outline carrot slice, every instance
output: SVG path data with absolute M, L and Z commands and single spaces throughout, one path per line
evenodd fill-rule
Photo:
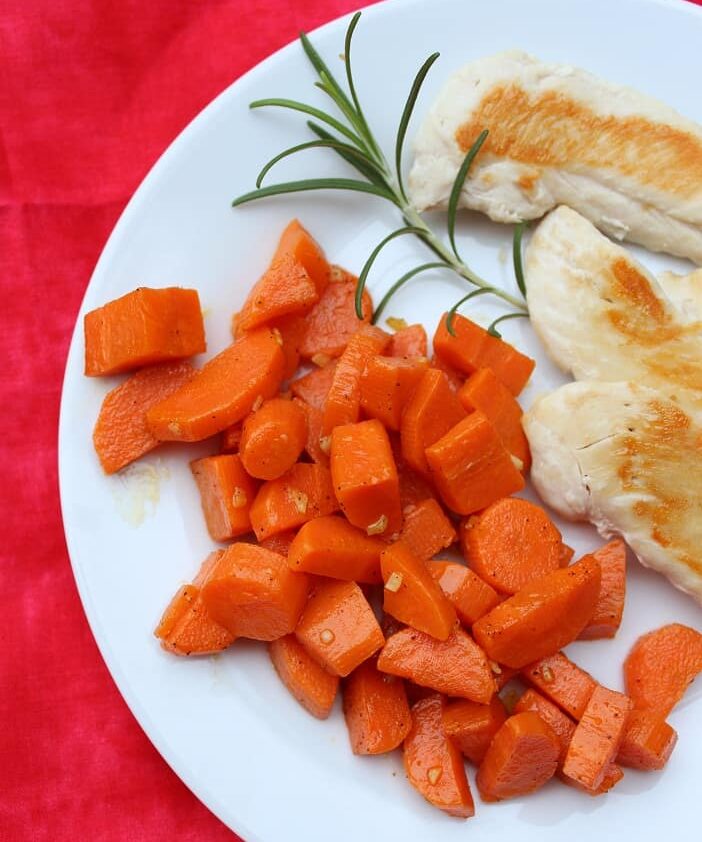
M 280 337 L 281 346 L 285 360 L 283 375 L 284 380 L 290 379 L 296 372 L 300 363 L 300 347 L 304 336 L 305 326 L 304 316 L 292 315 L 271 321 L 270 326 L 276 338 Z
M 402 743 L 411 728 L 411 717 L 403 680 L 378 672 L 377 659 L 371 658 L 357 667 L 345 681 L 343 691 L 343 708 L 353 754 L 359 755 L 375 755 L 392 751 Z
M 421 686 L 427 687 L 450 696 L 464 698 L 487 705 L 496 691 L 495 680 L 484 652 L 465 631 L 456 627 L 447 640 L 441 641 L 415 629 L 404 629 L 390 636 L 385 643 L 378 660 L 378 667 L 381 671 L 408 679 Z
M 576 727 L 576 723 L 553 703 L 533 689 L 527 689 L 517 702 L 514 708 L 514 713 L 521 713 L 527 711 L 531 711 L 537 714 L 546 724 L 550 726 L 559 741 L 560 748 L 558 762 L 560 768 L 564 762 L 569 745 Z
M 237 331 L 248 331 L 266 324 L 285 316 L 304 314 L 310 310 L 319 299 L 315 284 L 304 267 L 288 254 L 275 259 L 253 287 L 237 317 Z
M 323 417 L 322 411 L 306 403 L 298 398 L 293 398 L 293 403 L 297 405 L 302 411 L 306 417 L 307 429 L 307 435 L 304 447 L 305 452 L 314 462 L 328 467 L 329 461 L 329 457 L 328 452 L 323 449 L 321 443 L 321 437 Z
M 579 720 L 583 714 L 597 683 L 590 675 L 575 664 L 561 651 L 528 665 L 521 670 L 522 677 L 574 719 Z
M 238 453 L 242 431 L 242 423 L 237 423 L 227 428 L 222 432 L 220 442 L 220 449 L 222 453 Z
M 304 401 L 312 407 L 322 411 L 334 378 L 337 362 L 333 361 L 321 368 L 317 368 L 300 378 L 293 381 L 290 386 L 293 395 Z
M 253 477 L 265 480 L 272 480 L 281 476 L 295 464 L 307 441 L 307 417 L 304 411 L 294 402 L 280 398 L 273 398 L 265 402 L 244 420 L 240 448 L 241 460 L 247 472 Z
M 620 766 L 615 762 L 611 762 L 605 770 L 601 782 L 597 788 L 593 789 L 589 789 L 581 785 L 576 781 L 567 777 L 561 772 L 559 776 L 562 782 L 580 791 L 593 797 L 609 792 L 624 776 L 624 772 Z
M 369 359 L 360 380 L 361 398 L 361 407 L 367 416 L 380 420 L 388 429 L 399 431 L 403 412 L 406 406 L 428 366 L 427 358 L 396 358 L 377 355 Z
M 621 623 L 624 606 L 626 587 L 626 547 L 622 539 L 615 539 L 593 553 L 594 557 L 599 561 L 602 573 L 600 592 L 594 612 L 587 625 L 579 635 L 579 639 L 590 640 L 614 637 Z
M 244 418 L 257 400 L 272 397 L 278 389 L 282 378 L 284 358 L 279 344 L 270 330 L 263 329 L 249 333 L 207 362 L 196 375 L 170 396 L 150 409 L 147 414 L 147 423 L 153 435 L 160 440 L 194 441 L 203 439 L 220 432 Z
M 273 258 L 273 262 L 285 256 L 289 257 L 303 266 L 314 283 L 317 293 L 321 296 L 327 287 L 331 269 L 320 246 L 297 219 L 293 219 L 283 231 Z
M 593 556 L 586 556 L 570 568 L 559 569 L 529 584 L 481 618 L 473 626 L 473 633 L 476 640 L 493 660 L 519 669 L 535 660 L 552 654 L 575 639 L 588 621 L 598 597 L 600 582 L 600 570 L 598 561 Z
M 455 701 L 447 705 L 443 714 L 443 730 L 470 762 L 476 765 L 480 765 L 493 738 L 508 717 L 504 705 L 498 696 L 494 696 L 490 703 L 486 705 L 464 700 Z
M 458 514 L 469 514 L 484 508 L 500 498 L 521 490 L 524 486 L 524 479 L 502 442 L 494 427 L 482 413 L 474 412 L 449 430 L 445 435 L 424 451 L 436 486 L 445 504 Z
M 151 289 L 143 287 L 137 289 L 86 314 L 84 318 L 85 353 L 85 375 L 90 376 L 110 375 L 158 363 L 185 358 L 206 351 L 204 327 L 198 294 L 196 290 L 179 288 Z
M 426 332 L 424 328 L 421 324 L 414 324 L 402 328 L 396 331 L 392 337 L 388 349 L 389 356 L 401 358 L 404 357 L 426 357 L 428 341 Z
M 630 713 L 617 756 L 617 762 L 624 766 L 644 771 L 659 770 L 665 766 L 677 742 L 677 732 L 655 712 L 634 709 Z
M 440 560 L 431 562 L 428 566 L 430 573 L 436 580 L 442 590 L 454 607 L 460 621 L 464 624 L 470 626 L 500 603 L 500 597 L 497 592 L 465 565 L 454 562 Z
M 113 474 L 158 446 L 160 442 L 151 433 L 146 422 L 146 414 L 149 408 L 163 400 L 178 389 L 194 375 L 195 371 L 187 361 L 162 363 L 140 370 L 105 396 L 93 431 L 93 443 L 105 474 Z
M 238 454 L 223 454 L 194 460 L 190 465 L 194 477 L 199 489 L 202 507 L 209 534 L 215 541 L 225 541 L 251 532 L 250 509 L 257 491 L 257 484 L 245 471 Z
M 277 533 L 259 541 L 259 545 L 264 548 L 283 556 L 287 558 L 289 554 L 290 547 L 296 535 L 295 529 L 285 532 Z
M 431 558 L 441 550 L 447 548 L 453 544 L 457 537 L 455 530 L 451 522 L 435 499 L 431 498 L 419 502 L 416 506 L 408 506 L 403 509 L 404 521 L 400 535 L 400 539 L 411 551 L 415 556 L 425 561 Z
M 465 381 L 465 376 L 459 371 L 447 363 L 434 353 L 430 359 L 430 364 L 431 368 L 439 370 L 445 374 L 450 388 L 453 393 L 458 393 Z
M 310 654 L 325 668 L 332 673 L 344 677 L 381 648 L 384 642 L 384 637 L 372 610 L 359 586 L 354 582 L 320 579 L 315 585 L 295 632 L 297 638 Z
M 301 706 L 318 719 L 326 719 L 330 713 L 338 690 L 339 678 L 329 673 L 311 657 L 292 633 L 269 643 L 268 648 L 270 658 L 282 682 Z

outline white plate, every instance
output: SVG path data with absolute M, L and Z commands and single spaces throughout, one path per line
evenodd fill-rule
M 324 246 L 330 258 L 357 271 L 373 245 L 399 220 L 376 198 L 329 193 L 277 199 L 232 211 L 230 199 L 251 188 L 259 166 L 278 150 L 308 137 L 302 120 L 288 112 L 249 112 L 248 102 L 263 96 L 288 96 L 322 102 L 300 47 L 293 43 L 225 90 L 175 141 L 143 183 L 114 230 L 90 282 L 70 349 L 63 394 L 60 431 L 60 481 L 65 530 L 79 591 L 95 638 L 114 678 L 137 720 L 178 775 L 221 819 L 250 842 L 351 840 L 504 839 L 511 833 L 521 840 L 613 839 L 626 828 L 630 838 L 658 839 L 663 823 L 672 837 L 690 839 L 698 813 L 698 782 L 702 773 L 701 690 L 699 684 L 670 718 L 682 737 L 668 768 L 661 774 L 626 773 L 624 781 L 607 797 L 591 799 L 553 782 L 535 796 L 496 806 L 477 803 L 477 816 L 466 825 L 429 807 L 404 780 L 400 757 L 358 758 L 351 755 L 340 711 L 322 724 L 306 714 L 279 683 L 262 646 L 240 642 L 221 657 L 186 660 L 165 655 L 152 636 L 154 625 L 179 582 L 189 580 L 210 548 L 187 460 L 211 447 L 166 448 L 144 460 L 148 468 L 127 477 L 104 478 L 91 447 L 92 426 L 104 394 L 118 381 L 82 377 L 82 314 L 140 284 L 197 286 L 205 309 L 209 354 L 222 349 L 229 339 L 229 318 L 266 264 L 283 225 L 297 214 Z M 701 73 L 702 14 L 688 3 L 534 0 L 412 0 L 375 6 L 364 13 L 354 42 L 357 84 L 370 121 L 388 151 L 410 81 L 422 60 L 435 49 L 443 52 L 428 81 L 416 115 L 420 118 L 446 75 L 467 60 L 517 46 L 546 59 L 577 64 L 616 82 L 632 84 L 702 122 Z M 574 657 L 606 684 L 621 687 L 620 664 L 632 641 L 643 631 L 674 619 L 700 627 L 701 610 L 662 580 L 633 564 L 624 622 L 616 641 L 574 645 Z M 502 284 L 512 284 L 510 264 L 505 258 L 512 232 L 470 215 L 462 221 L 461 240 L 476 270 Z M 463 292 L 451 278 L 427 276 L 399 296 L 388 312 L 434 326 L 441 311 Z M 525 400 L 561 382 L 525 323 L 510 322 L 505 333 L 539 361 Z M 377 294 L 425 252 L 406 239 L 394 245 L 372 276 L 371 287 Z M 323 149 L 279 168 L 277 179 L 306 174 L 348 173 Z M 333 67 L 339 68 L 346 18 L 315 32 L 314 41 Z M 580 552 L 599 543 L 592 529 L 566 526 L 566 537 Z M 138 527 L 134 523 L 145 488 L 161 495 Z M 645 255 L 652 268 L 676 263 Z M 490 313 L 483 303 L 473 311 L 481 318 Z

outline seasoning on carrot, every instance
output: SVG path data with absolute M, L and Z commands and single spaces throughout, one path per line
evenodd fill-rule
M 507 718 L 507 713 L 501 699 L 496 694 L 489 704 L 480 704 L 466 700 L 453 701 L 446 706 L 443 715 L 443 731 L 450 738 L 468 760 L 475 765 L 480 765 L 493 738 Z
M 304 411 L 292 401 L 277 398 L 273 398 L 265 402 L 244 420 L 240 448 L 241 460 L 247 472 L 253 477 L 265 480 L 273 480 L 281 476 L 295 464 L 307 441 L 307 417 Z
M 559 741 L 560 748 L 558 762 L 560 767 L 563 763 L 571 740 L 577 724 L 551 701 L 531 688 L 526 690 L 517 702 L 514 708 L 514 713 L 521 713 L 527 711 L 531 711 L 537 714 L 546 724 L 550 726 Z
M 257 491 L 257 484 L 245 471 L 238 454 L 222 454 L 217 456 L 205 457 L 191 462 L 191 469 L 199 489 L 202 507 L 209 534 L 215 541 L 227 541 L 245 534 L 251 531 L 250 509 Z
M 590 675 L 575 664 L 563 652 L 558 652 L 528 665 L 521 670 L 521 676 L 540 692 L 577 721 L 581 718 L 597 683 Z
M 269 643 L 268 648 L 270 658 L 282 682 L 301 706 L 318 719 L 325 719 L 329 716 L 337 693 L 339 682 L 338 676 L 331 675 L 311 657 L 292 633 Z
M 621 765 L 643 771 L 660 770 L 665 766 L 677 742 L 678 736 L 676 731 L 656 713 L 651 711 L 634 709 L 630 712 L 626 727 L 619 749 L 616 760 Z
M 593 553 L 600 563 L 602 574 L 599 597 L 594 612 L 587 625 L 579 635 L 579 639 L 590 640 L 614 637 L 621 623 L 624 606 L 626 586 L 626 548 L 622 539 L 615 539 Z
M 404 357 L 426 357 L 428 344 L 426 331 L 421 324 L 414 324 L 412 325 L 400 327 L 392 336 L 388 349 L 389 356 L 401 358 Z
M 293 395 L 304 401 L 312 407 L 322 410 L 333 381 L 337 364 L 335 360 L 322 367 L 314 369 L 307 374 L 293 381 L 290 386 Z
M 369 359 L 360 380 L 361 406 L 366 416 L 380 420 L 389 429 L 399 432 L 403 412 L 428 366 L 427 358 L 396 358 L 377 355 Z
M 442 560 L 431 562 L 428 566 L 430 573 L 437 581 L 442 590 L 454 607 L 460 621 L 465 625 L 470 626 L 500 603 L 500 597 L 494 589 L 463 564 Z

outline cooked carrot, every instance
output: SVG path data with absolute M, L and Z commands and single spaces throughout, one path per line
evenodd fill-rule
M 415 556 L 425 561 L 431 558 L 442 549 L 446 549 L 454 543 L 457 537 L 453 525 L 435 499 L 431 498 L 419 502 L 416 506 L 406 506 L 403 510 L 404 519 L 402 529 L 400 533 L 400 539 L 412 552 Z
M 380 559 L 384 590 L 383 610 L 404 623 L 442 641 L 447 640 L 457 622 L 455 610 L 427 569 L 423 561 L 414 555 L 403 542 L 399 541 L 385 548 L 381 555 Z
M 634 709 L 630 713 L 616 759 L 619 764 L 643 771 L 660 770 L 665 766 L 677 742 L 677 733 L 667 722 L 654 712 Z
M 295 631 L 297 638 L 307 650 L 322 666 L 335 675 L 346 676 L 381 648 L 384 642 L 384 637 L 371 607 L 357 583 L 351 582 L 319 579 L 314 586 L 311 595 Z
M 351 523 L 369 534 L 390 536 L 399 531 L 402 523 L 399 490 L 399 479 L 387 433 L 380 421 L 372 420 L 339 426 L 334 429 L 331 437 L 330 466 L 334 490 L 342 510 Z
M 437 498 L 435 490 L 426 477 L 410 467 L 403 456 L 400 437 L 395 434 L 390 434 L 391 445 L 400 483 L 400 496 L 403 513 L 409 507 L 414 507 L 425 500 Z
M 469 514 L 484 508 L 500 498 L 521 490 L 524 486 L 524 479 L 489 420 L 481 412 L 474 412 L 449 430 L 445 435 L 424 451 L 436 486 L 444 503 L 451 509 L 460 514 Z
M 436 580 L 444 593 L 453 605 L 460 621 L 464 624 L 470 626 L 500 603 L 500 597 L 497 592 L 465 565 L 450 561 L 440 560 L 431 562 L 428 566 L 430 573 Z
M 588 791 L 596 791 L 601 787 L 605 773 L 616 758 L 626 727 L 627 719 L 632 706 L 631 700 L 622 694 L 598 685 L 594 691 L 570 741 L 563 765 L 563 774 Z
M 284 557 L 254 544 L 236 543 L 229 546 L 219 558 L 202 590 L 203 600 L 211 616 L 235 636 L 270 641 L 291 633 L 295 627 L 307 600 L 309 581 L 308 576 L 290 570 Z
M 521 670 L 522 677 L 574 719 L 579 720 L 583 714 L 597 683 L 590 675 L 567 658 L 561 651 L 528 665 Z
M 456 396 L 451 390 L 446 376 L 436 369 L 429 369 L 423 375 L 403 414 L 400 431 L 403 456 L 410 467 L 421 473 L 426 473 L 429 468 L 425 455 L 426 448 L 433 444 L 466 416 Z
M 332 384 L 337 364 L 335 360 L 323 367 L 314 369 L 306 375 L 293 381 L 289 386 L 294 395 L 316 409 L 322 410 Z
M 338 676 L 331 675 L 311 657 L 293 634 L 290 634 L 268 643 L 269 655 L 277 673 L 293 697 L 311 714 L 319 719 L 325 719 L 329 716 L 337 693 L 339 682 Z
M 297 219 L 293 219 L 283 231 L 273 258 L 273 262 L 287 255 L 295 261 L 303 266 L 313 281 L 318 294 L 322 296 L 329 282 L 330 268 L 323 251 L 319 245 L 306 230 Z
M 263 483 L 251 507 L 250 514 L 253 529 L 259 542 L 277 533 L 293 529 L 315 518 L 331 514 L 338 510 L 338 504 L 335 497 L 329 470 L 322 465 L 301 463 L 297 463 L 285 474 L 277 479 Z
M 630 651 L 624 663 L 624 671 L 626 691 L 637 709 L 645 709 L 656 713 L 664 719 L 680 700 L 688 687 L 702 670 L 702 633 L 681 624 L 674 623 L 645 634 L 638 639 Z
M 507 594 L 513 594 L 530 582 L 558 569 L 561 565 L 562 539 L 560 532 L 542 508 L 526 500 L 518 498 L 505 498 L 495 501 L 479 514 L 462 522 L 460 530 L 461 544 L 465 558 L 474 571 L 497 591 Z
M 399 431 L 403 412 L 428 366 L 427 358 L 396 358 L 377 355 L 370 358 L 360 379 L 361 407 L 368 417 L 379 419 L 388 429 Z
M 519 699 L 514 708 L 514 713 L 521 713 L 527 711 L 531 711 L 537 714 L 546 724 L 550 726 L 559 741 L 560 748 L 558 762 L 560 767 L 563 763 L 571 740 L 576 727 L 576 723 L 548 699 L 532 689 L 527 689 Z
M 563 543 L 561 547 L 560 554 L 560 566 L 564 567 L 568 566 L 574 555 L 574 549 Z
M 172 287 L 163 289 L 139 288 L 86 314 L 84 318 L 85 352 L 85 375 L 90 376 L 110 375 L 158 363 L 180 359 L 204 352 L 206 348 L 203 320 L 197 290 Z
M 462 757 L 458 749 L 443 733 L 442 724 L 444 701 L 441 696 L 434 694 L 416 703 L 411 710 L 412 727 L 405 740 L 404 747 L 404 765 L 409 782 L 429 803 L 454 817 L 467 818 L 474 816 L 474 805 L 466 775 Z
M 288 559 L 291 569 L 336 579 L 348 580 L 372 584 L 381 583 L 380 556 L 385 546 L 382 541 L 368 536 L 348 523 L 345 518 L 334 515 L 313 519 L 302 526 L 291 544 Z
M 392 751 L 402 743 L 411 728 L 411 717 L 403 680 L 381 673 L 377 670 L 377 659 L 371 658 L 360 665 L 347 677 L 343 689 L 343 709 L 353 753 L 357 755 L 375 755 Z
M 466 700 L 455 701 L 448 704 L 443 712 L 443 731 L 450 738 L 468 760 L 475 765 L 480 765 L 494 736 L 506 720 L 507 714 L 504 705 L 498 696 L 494 696 L 488 705 L 480 704 Z
M 486 330 L 463 316 L 456 315 L 453 322 L 454 336 L 449 333 L 446 326 L 446 314 L 440 319 L 433 339 L 434 349 L 437 355 L 448 364 L 467 375 L 471 375 L 480 368 L 490 368 L 496 376 L 515 396 L 519 394 L 528 380 L 535 366 L 535 362 L 504 341 L 490 335 Z
M 519 677 L 519 670 L 492 662 L 491 667 L 495 675 L 495 680 L 498 692 L 502 691 L 511 680 Z M 509 702 L 511 706 L 510 711 L 517 699 L 517 694 L 511 690 L 504 697 L 505 705 Z
M 378 668 L 382 671 L 408 679 L 421 686 L 427 687 L 450 696 L 464 698 L 487 705 L 496 691 L 495 680 L 484 652 L 465 631 L 456 627 L 447 641 L 441 641 L 415 629 L 406 628 L 387 638 L 378 660 Z
M 602 573 L 599 597 L 594 612 L 587 625 L 579 635 L 579 639 L 590 640 L 614 637 L 621 623 L 624 606 L 626 586 L 626 548 L 622 539 L 615 539 L 593 553 L 594 557 L 599 561 Z
M 446 376 L 451 392 L 458 393 L 465 381 L 465 376 L 459 371 L 447 363 L 434 353 L 430 359 L 430 364 L 431 368 L 442 371 Z
M 240 449 L 241 460 L 247 472 L 253 477 L 265 480 L 273 480 L 281 476 L 295 464 L 307 441 L 307 416 L 299 406 L 291 401 L 280 398 L 273 398 L 264 402 L 244 420 Z
M 611 762 L 605 770 L 600 785 L 595 789 L 589 789 L 581 785 L 579 782 L 567 777 L 560 771 L 559 776 L 562 782 L 580 791 L 593 797 L 607 793 L 618 783 L 623 779 L 624 773 L 621 767 L 615 762 Z
M 300 363 L 300 348 L 304 336 L 306 323 L 303 316 L 293 315 L 271 321 L 270 326 L 276 338 L 280 337 L 281 346 L 285 360 L 283 379 L 288 380 L 295 374 Z
M 169 397 L 152 407 L 147 414 L 147 423 L 153 435 L 160 440 L 197 441 L 218 433 L 241 420 L 249 413 L 256 401 L 272 397 L 277 391 L 282 378 L 284 359 L 280 346 L 270 330 L 263 329 L 249 333 L 207 362 L 195 376 Z
M 293 541 L 296 536 L 296 530 L 289 530 L 289 531 L 277 533 L 270 536 L 259 541 L 259 545 L 264 548 L 281 555 L 287 558 Z
M 250 510 L 257 491 L 257 484 L 245 471 L 238 454 L 222 454 L 195 460 L 190 465 L 200 493 L 201 504 L 210 536 L 217 541 L 225 541 L 245 534 L 251 531 Z
M 149 408 L 169 396 L 192 377 L 195 371 L 187 361 L 162 363 L 142 369 L 107 394 L 103 401 L 93 433 L 93 443 L 105 474 L 112 474 L 149 452 L 161 443 L 150 432 L 146 422 L 146 414 Z
M 591 556 L 585 556 L 575 565 L 555 571 L 529 584 L 486 614 L 473 625 L 473 635 L 491 659 L 509 666 L 519 668 L 556 652 L 576 638 L 591 616 L 598 597 L 600 581 L 599 563 Z
M 238 423 L 228 427 L 222 432 L 220 442 L 220 451 L 223 453 L 238 453 L 242 431 L 242 423 Z
M 293 398 L 293 403 L 297 405 L 305 415 L 307 426 L 307 435 L 304 449 L 308 456 L 315 462 L 328 467 L 329 461 L 328 449 L 325 451 L 322 446 L 321 439 L 323 416 L 322 411 L 298 398 Z
M 323 407 L 323 435 L 330 435 L 333 429 L 340 425 L 353 423 L 359 420 L 361 394 L 360 385 L 361 377 L 370 358 L 383 352 L 389 340 L 389 336 L 377 327 L 366 325 L 351 337 L 335 369 L 332 382 Z
M 400 328 L 394 333 L 388 347 L 388 352 L 389 356 L 401 358 L 404 357 L 426 357 L 428 341 L 426 332 L 424 328 L 421 324 L 414 324 Z
M 521 424 L 522 410 L 512 393 L 497 377 L 491 368 L 481 368 L 469 377 L 458 393 L 459 399 L 467 412 L 480 411 L 493 423 L 507 450 L 521 461 L 524 466 L 523 470 L 528 471 L 531 461 L 529 446 Z

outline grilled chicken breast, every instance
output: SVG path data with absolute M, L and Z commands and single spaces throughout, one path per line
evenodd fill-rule
M 677 402 L 656 391 L 630 382 L 581 382 L 567 384 L 537 401 L 523 419 L 533 458 L 532 480 L 543 499 L 568 520 L 590 520 L 604 537 L 621 534 L 643 564 L 667 576 L 673 584 L 702 601 L 702 404 L 696 396 L 681 394 Z
M 483 128 L 490 133 L 473 166 L 460 196 L 459 206 L 479 210 L 500 223 L 538 218 L 561 203 L 574 208 L 610 236 L 639 243 L 653 250 L 684 257 L 702 265 L 702 128 L 664 104 L 627 87 L 611 84 L 579 69 L 563 65 L 547 64 L 516 50 L 472 62 L 450 77 L 417 134 L 409 184 L 413 201 L 420 209 L 446 208 L 458 167 Z

